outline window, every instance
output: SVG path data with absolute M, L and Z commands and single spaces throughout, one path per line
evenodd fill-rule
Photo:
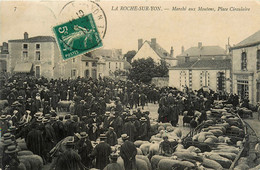
M 185 62 L 189 62 L 190 58 L 191 57 L 185 57 Z
M 247 70 L 247 53 L 246 52 L 242 52 L 241 57 L 241 70 Z
M 40 44 L 36 44 L 36 50 L 39 50 L 40 48 Z
M 23 44 L 23 49 L 27 50 L 28 48 L 28 44 Z
M 121 63 L 119 63 L 119 67 L 121 70 Z
M 75 63 L 75 58 L 73 58 L 72 62 Z
M 85 78 L 89 78 L 89 70 L 85 70 Z
M 217 75 L 217 90 L 219 91 L 223 91 L 225 88 L 225 76 L 223 72 L 218 72 Z
M 205 87 L 209 86 L 210 80 L 209 82 L 210 78 L 209 73 L 208 71 L 202 71 L 200 74 L 200 86 L 202 87 L 207 86 Z
M 257 50 L 257 70 L 260 70 L 260 50 Z
M 23 51 L 23 58 L 25 61 L 28 57 L 28 52 L 27 51 Z
M 76 77 L 76 69 L 72 69 L 71 72 L 71 77 Z
M 109 70 L 111 67 L 111 63 L 109 61 Z
M 96 62 L 92 62 L 92 67 L 96 67 L 97 65 L 97 63 Z
M 118 63 L 116 63 L 116 70 L 118 67 L 118 65 L 117 67 Z
M 86 62 L 86 66 L 90 65 L 88 64 L 90 63 Z
M 38 60 L 39 62 L 40 58 L 40 52 L 38 50 L 36 53 L 36 60 Z
M 35 76 L 38 78 L 40 78 L 40 66 L 35 66 Z

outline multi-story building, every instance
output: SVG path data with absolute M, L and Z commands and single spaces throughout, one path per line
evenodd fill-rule
M 155 63 L 161 63 L 161 61 L 165 61 L 166 62 L 168 66 L 175 66 L 177 63 L 177 59 L 173 57 L 174 53 L 173 47 L 172 46 L 169 54 L 164 48 L 163 48 L 158 44 L 156 38 L 152 38 L 151 41 L 144 41 L 143 43 L 143 39 L 139 39 L 138 42 L 138 50 L 136 54 L 133 58 L 132 61 L 140 59 L 144 59 L 151 58 L 153 59 Z
M 1 47 L 0 45 L 0 51 L 1 49 L 0 54 L 0 73 L 4 72 L 2 73 L 4 73 L 8 71 L 7 68 L 8 58 L 9 54 L 8 49 L 8 43 L 4 42 L 3 43 Z
M 248 97 L 249 101 L 255 104 L 260 101 L 260 29 L 259 31 L 250 36 L 239 43 L 232 47 L 231 46 L 232 60 L 232 73 L 233 93 L 235 93 L 239 95 L 241 99 Z
M 169 86 L 175 87 L 181 90 L 187 87 L 195 90 L 199 90 L 200 88 L 207 87 L 215 91 L 230 92 L 231 90 L 231 61 L 229 55 L 226 50 L 218 46 L 202 46 L 202 43 L 200 42 L 197 47 L 192 47 L 185 51 L 182 46 L 182 53 L 177 56 L 178 62 L 176 66 L 169 68 Z
M 9 55 L 8 64 L 8 70 L 12 73 L 24 73 L 33 74 L 37 77 L 43 76 L 49 78 L 56 78 L 60 77 L 58 67 L 59 62 L 60 63 L 61 59 L 59 51 L 56 42 L 54 38 L 50 36 L 38 36 L 29 38 L 28 32 L 24 32 L 24 39 L 10 40 L 8 42 Z

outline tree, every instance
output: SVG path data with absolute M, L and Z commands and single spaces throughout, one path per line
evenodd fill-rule
M 124 55 L 124 59 L 125 57 L 126 59 L 130 64 L 132 59 L 136 54 L 136 51 L 134 50 L 130 51 L 129 51 Z
M 154 62 L 152 58 L 147 58 L 149 59 L 141 59 L 133 61 L 132 66 L 129 73 L 129 79 L 135 81 L 139 81 L 145 83 L 150 83 L 153 77 L 164 77 L 168 75 L 168 69 L 166 65 L 167 64 L 163 62 L 159 65 L 158 65 Z

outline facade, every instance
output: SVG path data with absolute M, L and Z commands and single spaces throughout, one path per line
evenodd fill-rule
M 177 66 L 169 68 L 169 86 L 174 87 L 175 87 L 180 90 L 184 90 L 186 87 L 190 88 L 194 90 L 199 90 L 200 88 L 207 87 L 215 91 L 221 91 L 230 92 L 231 88 L 231 81 L 230 83 L 231 77 L 231 61 L 230 59 L 227 59 L 223 60 L 198 60 L 196 61 L 179 64 Z
M 260 101 L 260 29 L 259 31 L 250 36 L 236 45 L 231 48 L 232 58 L 232 65 L 233 89 L 233 93 L 235 93 L 239 95 L 242 100 L 244 97 L 248 97 L 251 103 L 255 104 Z
M 2 46 L 0 46 L 0 51 L 1 49 L 0 54 L 0 73 L 4 73 L 8 71 L 7 69 L 7 65 L 9 56 L 8 47 L 8 43 L 5 42 L 4 41 Z
M 37 77 L 43 76 L 47 78 L 56 78 L 60 77 L 58 69 L 59 68 L 58 64 L 60 63 L 61 59 L 59 51 L 54 37 L 48 36 L 38 36 L 29 38 L 28 33 L 24 32 L 24 39 L 10 40 L 8 42 L 9 55 L 8 64 L 8 71 L 13 74 L 18 73 L 28 73 L 33 74 Z
M 142 38 L 138 40 L 138 50 L 136 54 L 133 58 L 132 61 L 140 59 L 144 59 L 151 58 L 155 61 L 154 62 L 159 63 L 162 61 L 160 60 L 166 61 L 166 63 L 170 66 L 175 66 L 177 63 L 176 57 L 175 59 L 173 55 L 174 51 L 172 46 L 169 54 L 165 49 L 164 49 L 156 42 L 156 38 L 152 38 L 151 41 L 147 41 L 143 42 Z
M 198 46 L 192 47 L 186 50 L 185 51 L 183 46 L 182 49 L 182 53 L 176 57 L 178 60 L 178 64 L 181 64 L 187 62 L 191 62 L 199 60 L 197 59 L 204 60 L 211 60 L 213 59 L 218 60 L 227 59 L 229 58 L 228 51 L 229 45 L 227 45 L 227 49 L 226 50 L 218 46 L 203 46 L 201 41 L 200 43 L 199 41 Z

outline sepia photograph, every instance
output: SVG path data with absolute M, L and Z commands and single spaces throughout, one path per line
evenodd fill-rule
M 260 0 L 245 1 L 233 0 L 109 0 L 77 0 L 73 1 L 43 0 L 0 0 L 0 170 L 260 170 Z

